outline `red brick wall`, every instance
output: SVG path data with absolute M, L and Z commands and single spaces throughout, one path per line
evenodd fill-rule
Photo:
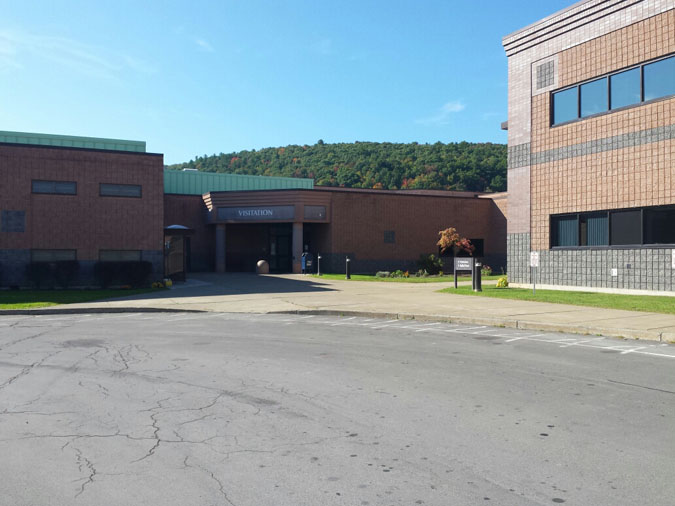
M 358 260 L 415 260 L 423 253 L 437 253 L 438 231 L 452 226 L 464 237 L 484 239 L 485 256 L 498 255 L 505 256 L 506 244 L 505 240 L 506 220 L 490 198 L 466 198 L 362 193 L 333 192 L 332 201 L 332 248 L 334 253 L 344 253 L 355 252 Z M 395 244 L 384 243 L 384 231 L 395 231 Z
M 98 260 L 99 249 L 133 249 L 162 251 L 163 239 L 163 155 L 95 151 L 72 149 L 0 145 L 0 202 L 3 210 L 22 210 L 26 212 L 25 232 L 0 233 L 0 249 L 77 249 L 77 260 Z M 77 195 L 54 195 L 32 194 L 31 179 L 70 181 L 77 181 Z M 99 197 L 99 183 L 137 184 L 142 186 L 142 198 Z

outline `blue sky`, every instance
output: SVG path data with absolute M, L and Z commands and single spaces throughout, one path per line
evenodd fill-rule
M 378 141 L 400 142 L 507 141 L 498 124 L 507 118 L 506 58 L 501 45 L 501 37 L 573 3 L 572 0 L 523 1 L 395 0 L 288 0 L 96 1 L 0 0 L 0 130 L 8 130 L 146 140 L 148 151 L 165 153 L 165 163 L 179 163 L 200 155 L 293 144 L 313 144 L 319 139 L 329 142 Z

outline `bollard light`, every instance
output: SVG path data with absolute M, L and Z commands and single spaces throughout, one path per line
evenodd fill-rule
M 350 266 L 350 259 L 348 255 L 346 258 L 346 279 L 351 279 Z

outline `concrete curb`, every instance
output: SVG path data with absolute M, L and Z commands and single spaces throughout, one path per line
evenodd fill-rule
M 202 313 L 207 311 L 188 309 L 161 308 L 151 307 L 144 308 L 138 307 L 112 307 L 78 308 L 69 308 L 50 307 L 46 308 L 27 309 L 7 310 L 0 310 L 0 317 L 6 315 L 30 315 L 34 316 L 39 315 L 77 314 L 92 314 L 117 313 Z
M 626 339 L 645 340 L 675 343 L 675 335 L 648 330 L 642 331 L 631 329 L 622 329 L 586 326 L 578 326 L 562 324 L 552 324 L 522 320 L 509 320 L 497 318 L 438 315 L 426 315 L 406 313 L 395 313 L 341 310 L 290 310 L 288 311 L 274 311 L 266 314 L 287 314 L 310 315 L 343 316 L 351 316 L 407 320 L 414 320 L 435 322 L 485 325 L 497 327 L 505 327 L 526 330 L 535 330 L 586 335 L 594 335 Z
M 271 311 L 257 314 L 292 314 L 303 315 L 352 316 L 370 318 L 380 318 L 392 320 L 414 320 L 432 322 L 452 323 L 482 325 L 520 329 L 567 333 L 585 335 L 594 335 L 626 339 L 645 340 L 669 343 L 675 343 L 675 334 L 667 332 L 663 333 L 649 330 L 622 329 L 536 322 L 524 320 L 511 320 L 500 318 L 442 315 L 427 315 L 423 314 L 321 309 Z M 0 310 L 0 317 L 4 315 L 27 315 L 31 316 L 42 315 L 76 314 L 135 313 L 207 313 L 211 311 L 192 309 L 163 308 L 153 307 L 123 307 L 65 308 L 53 307 L 54 308 L 14 310 Z

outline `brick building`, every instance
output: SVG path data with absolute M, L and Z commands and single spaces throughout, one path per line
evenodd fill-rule
M 165 223 L 173 222 L 193 228 L 195 232 L 190 238 L 190 252 L 192 268 L 222 271 L 254 271 L 257 260 L 264 259 L 268 261 L 273 272 L 299 272 L 302 250 L 322 256 L 322 270 L 329 272 L 344 272 L 346 256 L 350 257 L 353 272 L 371 272 L 400 269 L 415 271 L 420 254 L 438 253 L 436 244 L 439 230 L 452 226 L 471 239 L 484 262 L 497 269 L 505 265 L 506 195 L 435 191 L 392 191 L 318 187 L 309 189 L 206 192 L 202 195 L 165 195 Z
M 530 286 L 533 272 L 538 285 L 587 287 L 596 290 L 634 290 L 675 291 L 675 3 L 671 0 L 585 0 L 503 38 L 503 43 L 508 59 L 508 189 L 509 213 L 507 243 L 509 281 Z M 529 260 L 531 251 L 539 252 L 539 266 L 532 272 Z
M 302 251 L 322 255 L 322 271 L 343 272 L 347 254 L 351 259 L 353 272 L 402 269 L 414 270 L 420 254 L 437 253 L 437 232 L 452 225 L 475 242 L 478 256 L 497 269 L 505 264 L 506 195 L 435 191 L 389 191 L 313 187 L 313 180 L 174 171 L 164 170 L 162 154 L 145 153 L 145 142 L 0 132 L 0 286 L 27 285 L 26 265 L 32 262 L 75 260 L 80 263 L 80 285 L 93 284 L 93 265 L 98 261 L 150 260 L 154 278 L 183 271 L 254 271 L 257 260 L 267 259 L 273 272 L 299 272 Z
M 93 264 L 100 260 L 146 260 L 152 262 L 155 278 L 163 275 L 163 155 L 146 153 L 144 142 L 4 132 L 0 132 L 0 266 L 3 286 L 25 285 L 25 265 L 32 261 L 79 260 L 82 283 L 91 284 Z

